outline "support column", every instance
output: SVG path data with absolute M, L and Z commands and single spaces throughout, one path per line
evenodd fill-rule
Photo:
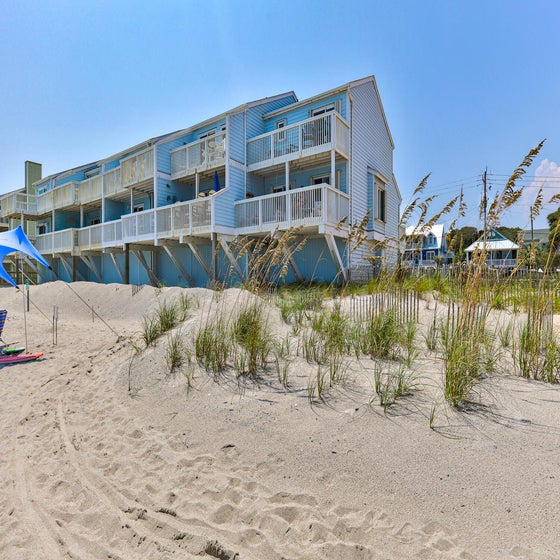
M 170 259 L 176 267 L 181 273 L 189 285 L 189 287 L 194 287 L 194 282 L 192 278 L 186 269 L 180 261 L 174 254 L 172 250 L 166 244 L 162 244 L 163 248 L 166 253 Z
M 84 210 L 83 205 L 80 205 L 80 228 L 83 228 L 84 226 Z
M 122 283 L 125 284 L 129 284 L 127 283 L 126 278 L 121 269 L 117 259 L 114 253 L 110 252 L 112 253 L 109 253 L 111 258 L 118 273 Z
M 330 232 L 324 235 L 333 260 L 345 282 L 347 279 L 347 272 L 337 247 L 334 237 Z
M 289 185 L 291 184 L 289 182 L 290 178 L 289 163 L 287 160 L 285 164 L 286 194 L 286 215 L 285 219 L 291 224 L 291 197 Z
M 124 275 L 124 283 L 126 284 L 130 284 L 130 251 L 129 244 L 126 244 L 125 247 L 124 255 L 125 259 L 124 268 L 125 266 Z
M 200 183 L 198 171 L 196 171 L 195 176 L 195 198 L 197 198 L 199 194 L 199 191 Z
M 217 238 L 217 234 L 212 232 L 211 237 L 212 254 L 211 259 L 211 279 L 212 283 L 215 283 L 217 279 Z
M 334 188 L 339 188 L 339 185 L 336 185 L 336 175 L 335 154 L 335 150 L 331 150 L 331 186 Z M 324 203 L 327 201 L 323 202 Z

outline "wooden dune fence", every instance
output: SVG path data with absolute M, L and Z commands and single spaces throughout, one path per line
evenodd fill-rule
M 383 313 L 392 310 L 396 315 L 398 321 L 405 323 L 418 320 L 420 300 L 418 293 L 414 291 L 406 290 L 397 290 L 393 292 L 377 293 L 366 296 L 352 296 L 350 302 L 350 315 L 353 321 L 360 322 L 366 322 Z

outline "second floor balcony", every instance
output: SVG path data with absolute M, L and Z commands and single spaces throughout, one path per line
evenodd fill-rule
M 247 141 L 247 163 L 249 172 L 284 162 L 335 150 L 346 158 L 349 154 L 349 127 L 346 121 L 336 112 L 332 112 L 325 115 L 320 115 L 251 139 Z
M 187 176 L 192 175 L 196 172 L 202 172 L 216 168 L 225 164 L 226 146 L 226 132 L 211 136 L 190 144 L 183 146 L 171 151 L 171 175 L 172 179 L 179 179 Z

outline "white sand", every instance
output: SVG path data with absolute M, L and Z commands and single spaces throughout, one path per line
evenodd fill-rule
M 164 360 L 166 337 L 131 362 L 132 395 L 127 390 L 133 339 L 139 340 L 142 318 L 164 298 L 175 298 L 183 290 L 142 288 L 134 297 L 130 286 L 78 283 L 71 285 L 123 339 L 97 319 L 64 283 L 31 287 L 32 308 L 27 318 L 29 350 L 45 352 L 43 361 L 0 368 L 0 559 L 173 559 L 177 558 L 310 559 L 560 558 L 560 388 L 503 375 L 485 381 L 481 395 L 489 407 L 461 415 L 438 406 L 434 432 L 429 427 L 429 413 L 441 390 L 441 362 L 426 355 L 413 364 L 423 389 L 384 413 L 373 395 L 372 362 L 351 363 L 347 384 L 333 388 L 323 404 L 309 405 L 305 386 L 316 368 L 299 359 L 291 363 L 289 391 L 280 386 L 273 369 L 257 383 L 238 384 L 232 374 L 217 379 L 193 366 L 191 391 L 181 374 L 167 375 Z M 24 341 L 22 295 L 10 288 L 0 289 L 0 306 L 10 310 L 3 337 L 7 343 Z M 210 305 L 211 291 L 188 290 L 202 302 L 182 328 L 185 338 Z M 238 290 L 225 292 L 219 304 L 232 309 L 240 302 Z M 52 305 L 59 305 L 58 346 L 53 346 Z M 273 322 L 278 333 L 291 331 L 275 316 Z

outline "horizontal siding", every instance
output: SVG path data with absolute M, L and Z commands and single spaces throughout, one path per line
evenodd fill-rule
M 262 117 L 265 114 L 294 103 L 296 99 L 291 95 L 289 95 L 273 101 L 263 103 L 259 105 L 252 107 L 247 110 L 247 134 L 246 138 L 251 138 L 259 135 L 265 132 L 265 123 Z
M 195 187 L 186 185 L 172 181 L 168 179 L 159 177 L 158 180 L 158 198 L 156 206 L 159 207 L 189 200 L 195 198 Z
M 261 196 L 268 193 L 265 192 L 265 182 L 263 178 L 251 174 L 247 174 L 247 192 L 251 193 L 255 196 Z
M 244 172 L 238 168 L 232 167 L 230 169 L 228 190 L 215 199 L 215 222 L 217 226 L 231 227 L 235 227 L 235 211 L 234 202 L 243 199 L 245 196 Z
M 109 199 L 105 199 L 105 220 L 106 222 L 115 220 L 119 219 L 122 215 L 126 213 L 127 205 L 123 202 L 117 201 Z
M 184 136 L 157 145 L 157 171 L 169 174 L 171 174 L 171 157 L 170 152 L 175 149 L 180 147 L 188 143 L 186 135 Z
M 80 214 L 76 212 L 55 211 L 55 230 L 53 231 L 58 231 L 70 228 L 79 228 L 80 224 Z
M 305 187 L 311 185 L 311 181 L 312 177 L 324 175 L 330 175 L 330 166 L 325 166 L 316 168 L 299 171 L 294 173 L 290 172 L 290 184 L 295 188 Z M 264 194 L 271 194 L 273 191 L 273 187 L 279 185 L 285 185 L 285 174 L 282 173 L 268 178 L 264 182 Z M 345 161 L 336 165 L 337 176 L 340 180 L 340 185 L 342 192 L 346 192 L 346 168 L 347 166 Z
M 110 161 L 104 163 L 103 165 L 103 169 L 104 171 L 108 171 L 116 168 L 120 166 L 120 159 L 117 158 Z
M 386 194 L 386 224 L 380 224 L 374 220 L 373 228 L 388 237 L 397 237 L 399 214 L 399 199 L 393 180 L 393 149 L 373 83 L 368 82 L 350 89 L 353 101 L 353 109 L 351 117 L 352 150 L 351 187 L 351 199 L 352 221 L 356 222 L 362 219 L 368 210 L 375 216 L 375 200 L 371 187 L 368 183 L 368 168 L 379 172 L 390 182 L 385 186 Z M 352 266 L 361 261 L 365 255 L 366 248 L 354 253 Z
M 60 186 L 69 183 L 73 181 L 82 181 L 86 178 L 85 173 L 90 170 L 94 169 L 98 166 L 92 166 L 83 170 L 77 171 L 63 177 L 57 177 L 55 180 L 55 186 Z
M 227 134 L 229 143 L 229 158 L 241 163 L 245 164 L 245 132 L 244 113 L 242 112 L 229 116 L 229 129 Z
M 306 119 L 310 118 L 310 111 L 319 107 L 327 105 L 334 102 L 340 102 L 341 108 L 341 115 L 345 118 L 347 111 L 347 96 L 344 92 L 315 102 L 299 106 L 291 111 L 287 111 L 273 118 L 269 118 L 265 119 L 263 132 L 270 132 L 276 129 L 276 122 L 286 119 L 288 126 L 302 121 Z

